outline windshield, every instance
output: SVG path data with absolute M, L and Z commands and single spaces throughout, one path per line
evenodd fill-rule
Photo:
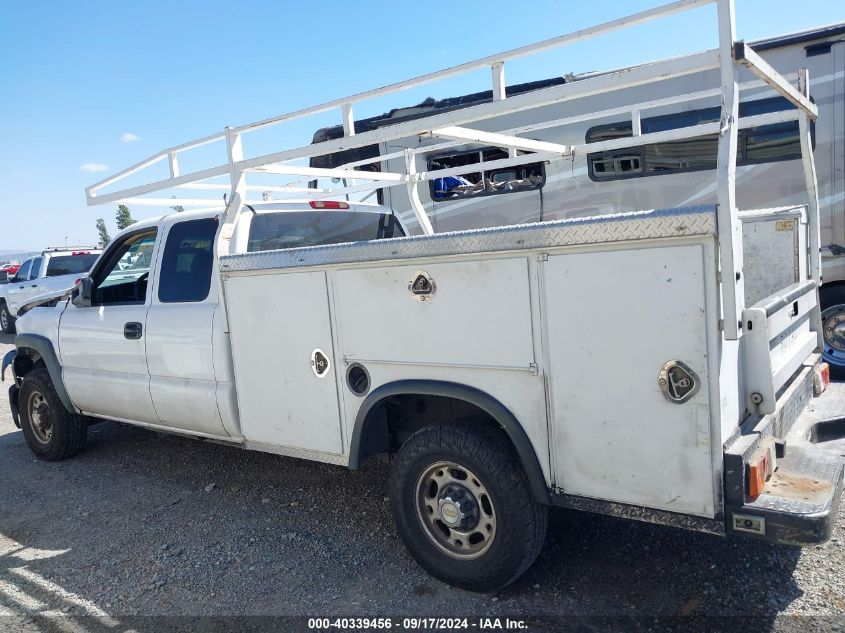
M 248 252 L 342 243 L 405 236 L 404 232 L 392 214 L 383 214 L 364 212 L 324 211 L 326 212 L 304 211 L 257 214 L 252 220 L 249 231 Z
M 49 259 L 46 273 L 46 277 L 75 274 L 87 273 L 98 257 L 98 254 L 80 254 L 78 255 L 73 255 L 53 256 Z

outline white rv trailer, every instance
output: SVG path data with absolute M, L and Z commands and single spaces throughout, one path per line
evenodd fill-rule
M 466 166 L 465 171 L 443 178 L 432 179 L 417 191 L 435 232 L 480 228 L 655 208 L 666 208 L 715 203 L 717 199 L 713 171 L 716 167 L 717 134 L 603 151 L 584 150 L 563 161 L 539 161 L 523 165 L 488 168 L 483 163 L 508 157 L 508 150 L 494 145 L 411 137 L 310 159 L 312 166 L 334 168 L 347 166 L 391 172 L 403 169 L 404 157 L 395 151 L 396 145 L 414 147 L 417 172 Z M 818 106 L 818 118 L 811 124 L 819 191 L 823 282 L 821 298 L 825 328 L 824 360 L 845 369 L 845 116 L 845 23 L 776 37 L 750 44 L 764 59 L 785 76 L 796 81 L 798 68 L 806 68 L 811 79 L 810 99 Z M 644 102 L 635 118 L 642 133 L 662 131 L 719 120 L 721 91 L 712 88 L 713 78 L 700 73 L 678 77 L 657 85 L 640 86 L 500 117 L 492 124 L 480 123 L 478 129 L 508 129 L 511 133 L 570 146 L 632 137 L 631 103 Z M 797 120 L 741 129 L 737 157 L 737 205 L 741 210 L 801 205 L 806 196 Z M 438 101 L 432 100 L 354 122 L 358 133 L 493 100 L 492 90 Z M 787 110 L 795 106 L 766 85 L 748 86 L 756 77 L 749 71 L 741 72 L 739 81 L 746 85 L 740 105 L 740 117 Z M 395 210 L 409 230 L 420 231 L 406 189 L 386 188 L 378 199 Z M 507 87 L 509 97 L 595 76 L 558 78 Z M 344 136 L 343 126 L 319 129 L 314 136 L 315 143 Z M 772 240 L 788 238 L 770 227 Z M 319 178 L 312 186 L 324 186 L 327 181 Z
M 512 582 L 538 557 L 546 530 L 547 505 L 557 505 L 713 533 L 800 544 L 829 538 L 843 486 L 841 385 L 828 385 L 817 351 L 821 348 L 819 206 L 810 130 L 819 110 L 809 99 L 810 79 L 800 67 L 796 86 L 735 37 L 733 0 L 677 0 L 661 7 L 405 82 L 240 127 L 165 150 L 87 189 L 89 203 L 180 204 L 201 209 L 131 226 L 116 238 L 71 297 L 30 309 L 18 320 L 17 350 L 3 360 L 15 373 L 10 398 L 33 452 L 48 460 L 70 456 L 83 446 L 88 416 L 108 418 L 221 442 L 356 468 L 371 454 L 394 453 L 389 495 L 397 529 L 415 558 L 434 575 L 460 586 L 487 590 Z M 505 149 L 507 155 L 483 164 L 491 170 L 570 161 L 575 156 L 694 138 L 717 133 L 716 204 L 625 213 L 602 207 L 603 215 L 435 234 L 420 193 L 431 181 L 466 174 L 467 165 L 421 170 L 419 139 Z M 718 48 L 508 97 L 503 67 L 508 60 L 653 19 L 715 4 Z M 650 85 L 657 96 L 666 82 L 701 73 L 720 99 L 720 119 L 664 131 L 643 130 L 641 112 L 657 99 L 627 105 L 637 136 L 570 145 L 518 133 L 495 123 L 600 95 Z M 274 204 L 292 205 L 317 223 L 337 210 L 354 217 L 353 206 L 338 197 L 383 188 L 405 190 L 424 235 L 263 251 L 252 233 Z M 741 129 L 798 121 L 801 161 L 790 161 L 805 179 L 801 205 L 739 212 L 736 202 L 737 145 Z M 494 100 L 355 134 L 353 106 L 363 100 L 485 66 L 492 70 Z M 340 138 L 248 158 L 243 138 L 269 126 L 327 110 L 338 110 L 346 133 Z M 378 172 L 308 166 L 310 157 L 403 140 L 401 169 Z M 759 87 L 739 75 L 745 67 L 795 108 L 739 117 L 740 94 Z M 133 280 L 111 280 L 110 270 L 139 243 L 151 247 L 151 268 Z M 179 157 L 195 148 L 224 140 L 226 162 L 180 174 Z M 255 174 L 340 180 L 333 189 L 257 183 Z M 229 193 L 225 209 L 211 198 L 148 198 L 147 193 L 185 188 Z M 306 203 L 253 201 L 265 191 L 308 199 Z M 171 175 L 157 181 L 146 168 L 166 160 Z M 790 240 L 767 240 L 767 226 L 798 237 Z M 115 191 L 113 185 L 135 174 L 146 182 Z M 390 209 L 378 206 L 379 223 L 390 218 Z

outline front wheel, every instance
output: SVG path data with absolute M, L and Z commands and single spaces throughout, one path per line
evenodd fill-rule
M 18 402 L 21 425 L 27 443 L 35 455 L 47 461 L 56 461 L 68 458 L 79 452 L 84 446 L 87 434 L 87 423 L 83 417 L 67 410 L 58 395 L 46 369 L 38 368 L 25 375 L 19 391 Z
M 14 318 L 11 314 L 5 302 L 6 301 L 0 301 L 0 329 L 3 333 L 12 334 L 16 331 Z
M 452 422 L 419 430 L 401 448 L 393 464 L 390 482 L 391 507 L 398 530 L 407 548 L 421 566 L 433 576 L 452 585 L 476 591 L 491 591 L 508 585 L 525 572 L 536 559 L 544 543 L 547 521 L 547 508 L 535 501 L 526 477 L 517 459 L 502 438 L 471 422 Z

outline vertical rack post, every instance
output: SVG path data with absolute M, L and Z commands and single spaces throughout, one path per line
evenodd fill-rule
M 227 149 L 230 174 L 231 188 L 222 228 L 219 233 L 217 245 L 217 256 L 230 254 L 230 242 L 236 221 L 246 197 L 247 190 L 246 175 L 245 171 L 237 167 L 238 162 L 243 161 L 244 157 L 241 133 L 234 131 L 231 127 L 227 127 L 225 131 L 227 143 Z
M 418 185 L 416 163 L 416 155 L 407 147 L 404 151 L 405 167 L 407 179 L 407 188 L 409 197 L 413 210 L 422 230 L 423 234 L 430 235 L 434 233 L 433 228 L 418 191 Z
M 355 135 L 354 118 L 353 107 L 351 103 L 347 102 L 341 105 L 342 115 L 342 121 L 344 133 L 344 136 L 351 136 Z
M 818 284 L 822 283 L 821 270 L 821 247 L 818 185 L 812 144 L 810 115 L 803 113 L 798 119 L 803 168 L 808 198 L 808 276 Z M 799 88 L 803 95 L 809 98 L 809 73 L 807 69 L 799 69 Z
M 717 166 L 717 214 L 719 251 L 721 275 L 721 292 L 724 336 L 726 340 L 737 340 L 742 332 L 739 318 L 744 308 L 744 283 L 742 279 L 743 256 L 742 230 L 737 210 L 735 184 L 737 148 L 739 93 L 738 70 L 733 53 L 735 38 L 734 0 L 717 0 L 720 65 L 722 92 L 722 105 L 721 128 L 718 143 Z
M 506 92 L 505 63 L 504 61 L 498 61 L 491 65 L 493 88 L 493 97 L 494 101 L 501 101 L 507 98 Z M 517 150 L 509 147 L 508 152 L 508 156 L 512 158 L 517 157 Z

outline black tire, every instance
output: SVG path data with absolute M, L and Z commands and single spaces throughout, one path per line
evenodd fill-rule
M 16 333 L 15 320 L 11 314 L 6 304 L 5 300 L 0 300 L 0 328 L 3 333 L 12 334 Z
M 823 352 L 823 359 L 830 364 L 832 376 L 838 379 L 845 378 L 845 352 L 842 348 L 842 341 L 839 337 L 838 347 L 830 344 L 828 326 L 831 325 L 830 321 L 840 316 L 845 316 L 845 284 L 822 285 L 819 296 L 821 312 L 823 313 L 823 326 L 825 341 Z
M 81 451 L 85 444 L 88 426 L 83 416 L 68 411 L 60 400 L 47 370 L 39 367 L 25 375 L 19 393 L 19 415 L 24 436 L 30 448 L 37 457 L 49 461 L 59 461 L 70 457 Z
M 545 540 L 548 512 L 546 507 L 536 501 L 520 463 L 503 436 L 468 421 L 453 421 L 420 430 L 407 440 L 396 455 L 390 476 L 390 502 L 396 526 L 409 552 L 429 574 L 449 584 L 474 591 L 492 591 L 510 584 L 528 569 L 538 556 Z M 468 506 L 458 505 L 458 517 L 471 527 L 460 532 L 449 529 L 444 522 L 450 512 L 453 521 L 455 508 L 441 508 L 440 514 L 431 512 L 430 505 L 452 503 L 452 490 L 457 483 L 449 472 L 456 476 L 464 468 L 477 489 L 455 492 Z M 472 558 L 459 558 L 443 549 L 452 546 L 445 542 L 473 531 L 464 547 L 468 548 L 473 537 L 480 538 Z M 454 472 L 448 467 L 443 486 L 433 481 L 442 474 L 437 468 L 444 463 L 459 466 Z M 427 486 L 427 473 L 431 473 L 432 483 Z M 483 533 L 491 530 L 492 517 L 492 537 Z

